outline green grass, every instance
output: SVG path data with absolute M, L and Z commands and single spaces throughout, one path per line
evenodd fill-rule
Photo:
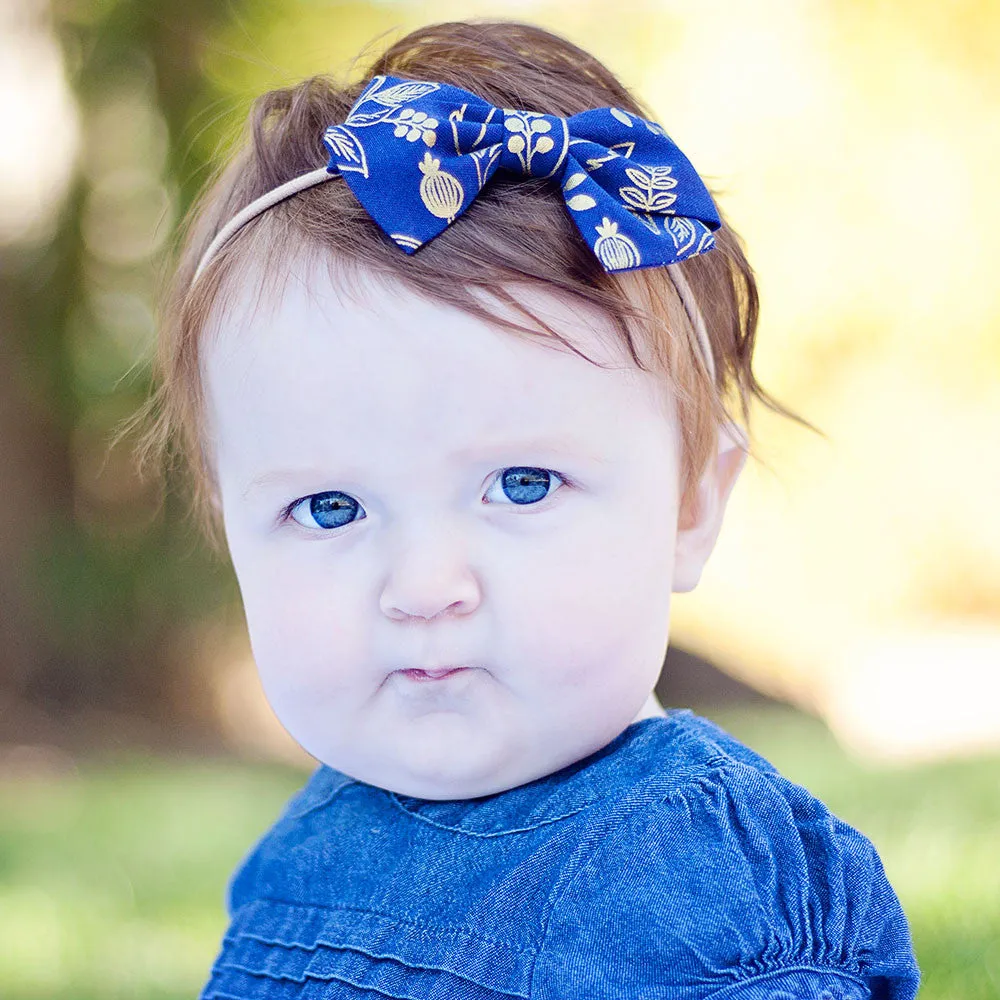
M 306 775 L 280 767 L 194 759 L 131 755 L 79 764 L 77 773 L 57 778 L 0 782 L 0 995 L 6 1000 L 112 1000 L 118 998 L 193 999 L 204 982 L 226 924 L 222 897 L 228 875 Z M 726 728 L 771 759 L 790 778 L 806 786 L 874 841 L 909 916 L 924 977 L 920 1000 L 995 1000 L 1000 994 L 1000 762 L 996 758 L 893 770 L 870 770 L 845 756 L 820 723 L 787 710 L 713 713 Z

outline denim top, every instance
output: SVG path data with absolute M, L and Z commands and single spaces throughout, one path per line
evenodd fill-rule
M 801 787 L 780 776 L 771 764 L 705 719 L 684 710 L 634 722 L 605 747 L 553 774 L 499 793 L 471 799 L 436 801 L 398 795 L 321 765 L 237 868 L 229 881 L 227 903 L 231 922 L 201 998 L 465 1000 L 867 1000 L 914 1000 L 919 977 L 906 920 L 872 844 Z

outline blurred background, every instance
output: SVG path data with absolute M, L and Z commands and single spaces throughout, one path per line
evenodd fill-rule
M 253 96 L 317 72 L 345 73 L 351 56 L 384 32 L 377 49 L 422 23 L 494 15 L 537 22 L 595 53 L 650 105 L 716 192 L 757 270 L 763 303 L 756 368 L 764 387 L 826 432 L 825 439 L 760 410 L 753 428 L 759 455 L 737 485 L 718 547 L 696 592 L 677 596 L 660 701 L 703 711 L 763 753 L 873 839 L 910 918 L 924 979 L 921 1000 L 1000 997 L 1000 287 L 995 234 L 1000 230 L 1000 7 L 992 0 L 712 0 L 443 2 L 439 0 L 0 0 L 0 764 L 0 995 L 6 998 L 194 997 L 204 981 L 224 929 L 223 890 L 229 873 L 315 764 L 276 723 L 257 685 L 233 576 L 184 520 L 183 483 L 137 478 L 127 442 L 110 449 L 110 435 L 147 394 L 157 291 L 177 222 L 209 170 L 239 133 Z

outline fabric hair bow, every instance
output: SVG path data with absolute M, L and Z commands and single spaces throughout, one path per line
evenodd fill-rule
M 659 125 L 615 107 L 593 109 L 567 117 L 496 107 L 469 91 L 448 84 L 378 75 L 367 83 L 343 124 L 330 125 L 322 137 L 330 155 L 327 165 L 288 180 L 254 199 L 217 231 L 194 270 L 195 283 L 227 241 L 250 220 L 297 193 L 341 175 L 371 218 L 409 255 L 440 233 L 466 209 L 497 170 L 557 180 L 574 223 L 607 272 L 672 264 L 712 249 L 721 221 L 709 191 L 687 159 Z M 703 314 L 681 270 L 668 271 L 694 330 L 708 374 L 715 381 L 714 357 Z
M 593 109 L 565 117 L 495 106 L 467 90 L 443 83 L 377 75 L 367 84 L 342 124 L 329 125 L 322 138 L 329 152 L 328 173 L 341 175 L 373 221 L 408 254 L 440 233 L 466 210 L 498 169 L 522 176 L 551 178 L 560 184 L 566 207 L 586 242 L 608 272 L 674 263 L 711 249 L 721 221 L 711 196 L 695 169 L 660 125 L 615 107 Z

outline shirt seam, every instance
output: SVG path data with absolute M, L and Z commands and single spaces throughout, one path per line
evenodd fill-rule
M 301 909 L 324 913 L 360 914 L 379 918 L 389 924 L 402 925 L 409 933 L 416 932 L 435 937 L 442 936 L 457 937 L 486 942 L 491 945 L 514 953 L 531 956 L 537 949 L 523 948 L 510 942 L 462 925 L 432 923 L 411 917 L 403 917 L 391 912 L 383 912 L 374 908 L 340 904 L 333 906 L 289 900 L 276 896 L 258 896 L 239 909 L 260 903 L 269 903 L 296 909 Z M 225 937 L 234 939 L 242 937 L 273 944 L 283 943 L 251 930 L 236 926 L 236 914 L 226 932 Z

